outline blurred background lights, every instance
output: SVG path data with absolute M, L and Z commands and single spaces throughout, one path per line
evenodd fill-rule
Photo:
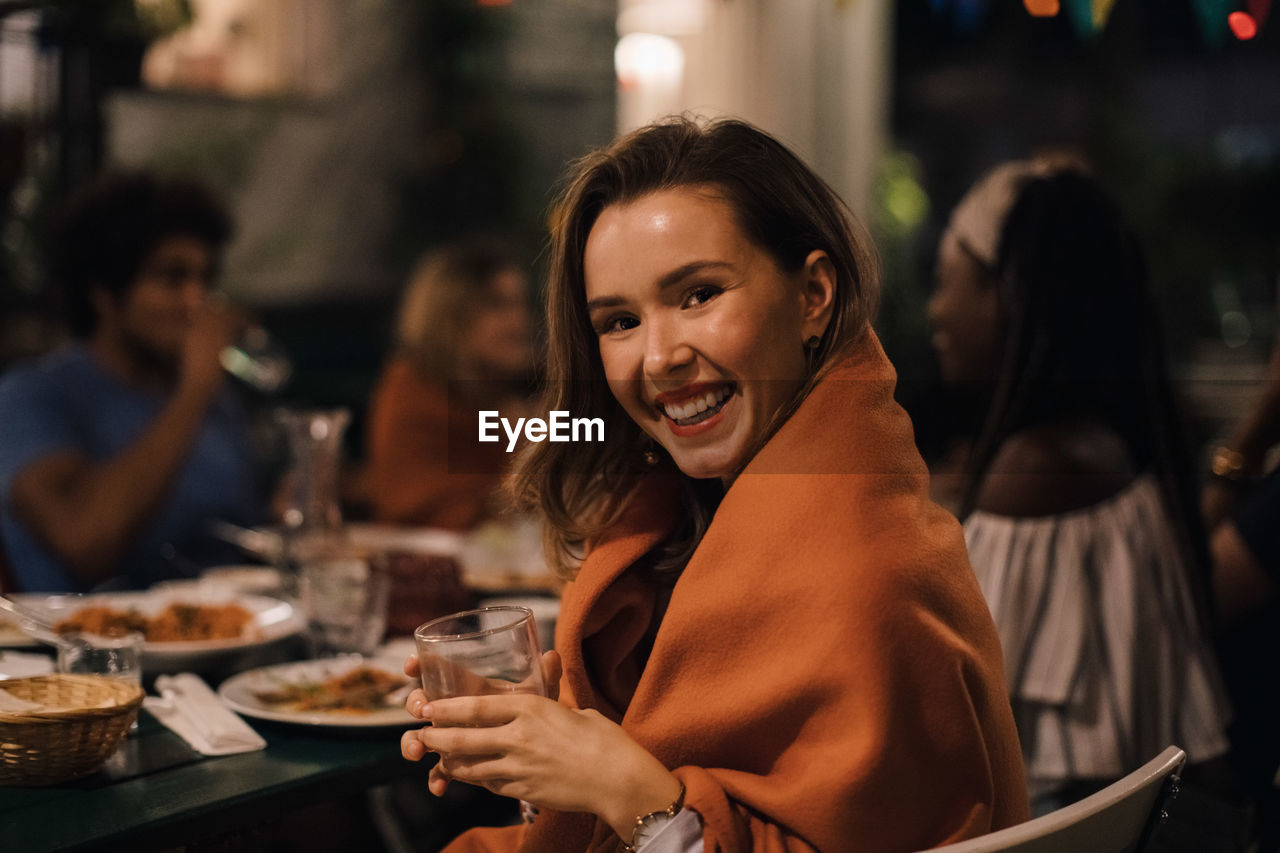
M 1024 0 L 1024 5 L 1027 11 L 1034 17 L 1053 17 L 1059 14 L 1060 8 L 1059 0 Z
M 670 36 L 685 36 L 697 34 L 703 30 L 706 16 L 705 0 L 622 0 L 619 6 L 617 25 L 619 34 L 640 33 L 652 33 Z
M 682 83 L 685 63 L 684 51 L 676 41 L 668 37 L 651 33 L 632 32 L 625 35 L 619 40 L 614 53 L 615 67 L 619 82 L 624 89 L 637 88 L 671 89 L 679 87 Z
M 1240 40 L 1249 40 L 1255 37 L 1257 33 L 1257 22 L 1247 12 L 1235 11 L 1228 16 L 1228 23 L 1235 37 Z

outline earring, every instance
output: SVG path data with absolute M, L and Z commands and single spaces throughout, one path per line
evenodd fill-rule
M 650 467 L 656 466 L 660 460 L 660 458 L 657 452 L 656 445 L 652 437 L 647 437 L 647 447 L 642 451 L 642 458 L 645 464 Z
M 816 369 L 817 354 L 821 343 L 821 338 L 817 335 L 812 335 L 805 340 L 803 345 L 804 349 L 803 351 L 806 370 L 811 373 Z

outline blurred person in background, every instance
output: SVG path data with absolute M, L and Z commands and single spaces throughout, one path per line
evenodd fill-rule
M 555 648 L 544 659 L 551 696 L 507 694 L 407 700 L 412 714 L 433 724 L 402 736 L 402 754 L 412 761 L 439 752 L 428 786 L 438 796 L 460 780 L 529 802 L 539 810 L 526 827 L 476 830 L 449 846 L 451 851 L 812 851 L 912 851 L 986 833 L 1025 819 L 1028 805 L 995 629 L 967 560 L 956 519 L 928 499 L 928 474 L 912 442 L 910 421 L 892 399 L 895 375 L 870 325 L 880 283 L 870 245 L 832 190 L 788 149 L 743 122 L 673 119 L 640 129 L 579 162 L 555 215 L 548 304 L 550 408 L 606 422 L 602 441 L 532 444 L 514 479 L 524 499 L 544 513 L 547 558 L 570 582 L 564 592 Z
M 1207 552 L 1191 462 L 1182 442 L 1154 307 L 1139 246 L 1118 210 L 1094 179 L 1067 162 L 1017 161 L 1000 165 L 977 182 L 953 212 L 939 249 L 936 289 L 927 308 L 942 379 L 980 396 L 985 413 L 979 433 L 962 455 L 958 478 L 936 469 L 935 477 L 961 486 L 954 497 L 974 567 L 998 628 L 1035 812 L 1045 812 L 1079 799 L 1132 771 L 1173 743 L 1189 754 L 1188 778 L 1206 779 L 1227 790 L 1221 777 L 1228 715 L 1211 646 Z
M 1233 764 L 1257 804 L 1262 850 L 1280 850 L 1280 794 L 1275 781 L 1280 765 L 1280 685 L 1280 596 L 1280 469 L 1268 469 L 1269 456 L 1280 442 L 1280 345 L 1274 346 L 1263 387 L 1251 409 L 1232 431 L 1224 444 L 1213 450 L 1211 476 L 1202 493 L 1202 511 L 1210 533 L 1215 600 L 1220 631 L 1220 661 L 1235 713 L 1229 730 L 1233 746 Z
M 143 588 L 157 581 L 189 574 L 229 556 L 206 532 L 213 518 L 245 525 L 259 523 L 264 499 L 243 410 L 227 385 L 219 357 L 242 321 L 210 295 L 232 225 L 224 206 L 203 185 L 142 173 L 105 175 L 72 197 L 48 243 L 49 273 L 63 300 L 73 341 L 35 361 L 14 366 L 0 382 L 0 530 L 14 580 L 21 591 L 80 592 L 102 587 Z
M 504 439 L 493 443 L 478 443 L 478 412 L 492 409 L 511 419 L 528 414 L 533 367 L 532 338 L 526 272 L 499 240 L 477 237 L 433 250 L 422 259 L 406 287 L 396 322 L 395 350 L 382 372 L 371 398 L 362 492 L 374 521 L 465 531 L 500 514 L 508 507 L 500 487 L 512 461 Z

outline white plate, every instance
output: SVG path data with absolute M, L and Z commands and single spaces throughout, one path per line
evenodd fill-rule
M 403 701 L 386 709 L 362 713 L 327 711 L 301 711 L 279 708 L 260 701 L 255 693 L 276 689 L 283 683 L 318 682 L 344 673 L 358 666 L 369 665 L 397 675 L 402 672 L 403 660 L 383 657 L 365 659 L 357 654 L 340 657 L 283 664 L 251 670 L 234 676 L 223 683 L 217 692 L 225 704 L 242 715 L 270 721 L 327 727 L 360 728 L 395 726 L 404 727 L 421 723 L 404 710 Z
M 237 638 L 215 640 L 147 642 L 142 647 L 143 670 L 150 674 L 181 671 L 197 671 L 245 651 L 257 648 L 301 632 L 306 626 L 304 616 L 287 602 L 265 596 L 215 593 L 195 587 L 171 586 L 144 592 L 122 592 L 79 595 L 16 595 L 15 600 L 46 613 L 54 622 L 67 618 L 86 606 L 103 606 L 121 610 L 135 609 L 147 616 L 156 615 L 171 603 L 198 604 L 238 604 L 250 612 L 253 618 L 244 635 Z
M 201 573 L 200 578 L 159 581 L 150 588 L 151 592 L 165 591 L 189 597 L 193 593 L 201 600 L 212 598 L 226 599 L 239 595 L 261 595 L 274 598 L 281 597 L 286 580 L 280 570 L 270 567 L 252 565 L 215 566 Z
M 54 672 L 54 659 L 48 655 L 8 651 L 0 653 L 0 681 L 12 678 L 21 678 L 46 674 Z
M 539 525 L 530 518 L 517 521 L 499 521 L 486 524 L 468 534 L 461 558 L 467 586 L 493 595 L 513 590 L 555 592 L 562 585 L 548 568 L 542 556 L 541 534 Z
M 464 584 L 481 592 L 496 594 L 512 590 L 557 592 L 563 584 L 547 567 L 542 557 L 540 528 L 536 522 L 526 519 L 515 522 L 491 522 L 467 534 L 431 527 L 411 527 L 374 523 L 350 523 L 343 528 L 348 540 L 357 547 L 383 551 L 438 555 L 457 558 L 461 564 Z M 278 528 L 264 527 L 249 531 L 251 535 L 265 538 L 281 536 Z M 246 550 L 264 556 L 270 548 L 254 548 L 246 546 Z
M 200 583 L 217 590 L 233 593 L 268 595 L 279 592 L 284 585 L 284 579 L 280 570 L 271 567 L 255 565 L 228 565 L 215 567 L 205 570 L 200 577 Z
M 369 523 L 354 523 L 344 526 L 349 542 L 358 547 L 380 550 L 458 556 L 462 551 L 465 540 L 461 534 L 443 529 L 424 527 L 404 527 L 392 525 Z

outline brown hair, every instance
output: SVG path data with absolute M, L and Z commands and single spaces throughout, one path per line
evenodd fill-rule
M 442 383 L 460 378 L 462 342 L 472 326 L 477 304 L 490 288 L 495 277 L 504 271 L 521 269 L 506 246 L 494 237 L 474 237 L 464 241 L 430 251 L 420 259 L 405 288 L 396 321 L 395 338 L 397 348 L 424 377 Z
M 583 260 L 588 235 L 602 210 L 658 191 L 686 187 L 711 192 L 729 204 L 744 235 L 767 252 L 785 273 L 800 269 L 812 250 L 825 250 L 836 270 L 836 292 L 831 320 L 811 361 L 811 376 L 794 401 L 774 418 L 774 429 L 788 417 L 832 360 L 863 333 L 876 308 L 879 271 L 868 240 L 835 192 L 791 151 L 761 130 L 739 120 L 698 121 L 675 117 L 641 128 L 577 162 L 554 209 L 547 307 L 549 409 L 573 412 L 574 417 L 602 418 L 606 426 L 603 443 L 536 443 L 527 449 L 513 478 L 513 488 L 526 506 L 540 510 L 546 519 L 545 542 L 548 562 L 565 576 L 572 574 L 585 547 L 617 519 L 640 475 L 652 472 L 674 473 L 674 463 L 663 452 L 660 464 L 648 468 L 641 460 L 647 437 L 610 393 L 586 306 Z M 678 573 L 705 531 L 714 507 L 691 478 L 682 477 L 685 527 L 674 533 L 657 559 L 658 568 Z

